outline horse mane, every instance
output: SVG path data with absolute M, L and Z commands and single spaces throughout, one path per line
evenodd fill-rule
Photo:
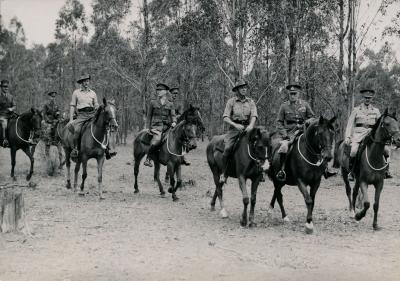
M 104 109 L 104 105 L 100 105 L 97 109 L 93 120 L 95 124 L 96 121 L 97 123 L 98 117 L 99 119 L 100 114 L 103 110 Z
M 27 111 L 22 113 L 22 114 L 19 115 L 20 120 L 23 121 L 29 121 L 37 111 L 36 110 L 35 108 L 33 113 L 31 108 L 30 110 Z
M 397 118 L 393 115 L 389 114 L 386 110 L 377 120 L 373 126 L 371 131 L 367 136 L 365 139 L 365 144 L 368 145 L 372 143 L 373 141 L 373 136 L 375 135 L 376 131 L 378 128 L 383 118 L 384 118 L 387 116 L 388 116 L 396 120 L 397 122 Z

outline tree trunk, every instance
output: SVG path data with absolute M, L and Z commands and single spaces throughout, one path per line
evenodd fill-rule
M 29 234 L 28 228 L 26 223 L 24 201 L 24 197 L 22 191 L 17 191 L 9 188 L 4 190 L 0 190 L 0 232 L 4 233 L 7 232 L 13 232 L 17 231 L 26 233 L 27 231 Z

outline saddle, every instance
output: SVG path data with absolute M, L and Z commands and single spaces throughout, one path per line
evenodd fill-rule
M 238 135 L 238 137 L 236 139 L 231 151 L 230 155 L 232 155 L 237 149 L 239 145 L 239 143 L 241 139 L 246 133 L 245 132 Z M 225 147 L 225 143 L 224 139 L 222 139 L 216 143 L 215 148 L 216 150 L 221 152 L 222 154 L 224 151 Z
M 142 143 L 146 145 L 150 145 L 152 139 L 154 135 L 151 131 L 152 130 L 147 130 L 146 133 L 141 136 L 140 141 Z M 170 129 L 165 130 L 167 131 L 162 132 L 161 140 L 160 145 L 160 146 L 166 141 L 168 134 L 168 133 Z

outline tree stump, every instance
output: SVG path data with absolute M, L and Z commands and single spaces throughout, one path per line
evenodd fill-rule
M 0 190 L 0 232 L 4 233 L 7 232 L 22 232 L 26 234 L 30 234 L 26 223 L 24 201 L 24 197 L 22 192 L 11 189 L 6 189 L 4 190 Z

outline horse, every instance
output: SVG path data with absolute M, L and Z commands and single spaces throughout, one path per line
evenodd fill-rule
M 277 200 L 281 211 L 282 217 L 285 222 L 289 221 L 283 205 L 283 198 L 281 190 L 285 184 L 293 186 L 297 185 L 305 200 L 307 208 L 307 214 L 305 227 L 308 234 L 313 232 L 313 220 L 312 215 L 315 202 L 315 197 L 321 182 L 321 178 L 326 168 L 328 163 L 332 158 L 332 147 L 334 136 L 334 129 L 333 125 L 336 119 L 336 116 L 329 120 L 321 116 L 318 120 L 311 122 L 304 132 L 304 133 L 297 137 L 288 153 L 285 166 L 286 180 L 282 182 L 275 177 L 280 168 L 280 156 L 278 152 L 279 145 L 274 145 L 272 157 L 272 163 L 268 173 L 269 178 L 273 181 L 274 187 L 274 192 L 270 204 L 270 209 L 274 208 L 275 201 Z M 276 144 L 278 139 L 272 136 L 271 143 Z M 310 191 L 309 193 L 306 186 L 310 186 Z
M 59 162 L 58 170 L 59 169 L 60 171 L 65 163 L 65 161 L 63 161 L 63 156 L 62 151 L 63 149 L 61 137 L 61 132 L 62 130 L 68 122 L 68 119 L 63 119 L 58 121 L 57 122 L 54 129 L 55 133 L 54 137 L 52 137 L 51 144 L 49 145 L 46 143 L 49 136 L 45 136 L 44 133 L 46 132 L 42 132 L 42 134 L 40 138 L 45 144 L 45 153 L 46 157 L 50 157 L 50 149 L 51 145 L 53 145 L 57 147 Z M 36 149 L 36 145 L 32 145 L 32 153 L 33 155 Z
M 77 191 L 77 181 L 81 163 L 82 165 L 82 181 L 80 187 L 79 195 L 84 196 L 84 186 L 87 175 L 87 163 L 89 159 L 94 158 L 97 160 L 99 199 L 106 199 L 103 193 L 102 178 L 102 169 L 105 158 L 105 150 L 107 146 L 109 138 L 109 129 L 119 127 L 116 121 L 115 108 L 113 104 L 108 103 L 104 97 L 103 104 L 98 107 L 93 118 L 84 124 L 81 129 L 80 146 L 78 158 L 76 162 L 74 173 L 74 191 Z M 62 131 L 61 135 L 65 154 L 65 159 L 67 170 L 67 189 L 71 189 L 70 174 L 71 159 L 70 155 L 73 148 L 73 136 L 68 127 L 70 126 L 65 126 Z
M 10 119 L 7 128 L 7 132 L 8 140 L 10 145 L 11 163 L 11 176 L 15 182 L 16 178 L 14 172 L 16 161 L 16 154 L 17 150 L 22 149 L 27 156 L 29 157 L 30 161 L 30 170 L 26 177 L 26 179 L 28 182 L 31 178 L 34 171 L 34 153 L 31 149 L 31 146 L 36 144 L 31 140 L 34 138 L 38 138 L 38 135 L 41 129 L 42 116 L 39 110 L 32 108 L 30 110 L 20 115 L 16 115 Z
M 242 193 L 243 208 L 242 217 L 239 224 L 244 227 L 248 224 L 248 217 L 247 210 L 249 202 L 249 197 L 247 192 L 246 183 L 247 178 L 251 180 L 251 202 L 249 218 L 249 227 L 255 227 L 254 216 L 254 212 L 256 201 L 257 190 L 262 176 L 262 171 L 261 167 L 262 163 L 266 161 L 268 148 L 270 139 L 268 131 L 260 127 L 255 127 L 247 134 L 244 130 L 239 137 L 233 149 L 226 171 L 227 176 L 238 179 L 240 189 Z M 218 197 L 221 209 L 220 215 L 224 218 L 228 217 L 228 213 L 225 209 L 223 198 L 223 184 L 219 181 L 223 168 L 222 157 L 223 151 L 224 135 L 217 135 L 212 138 L 206 149 L 207 158 L 208 164 L 212 172 L 215 185 L 215 189 L 213 197 L 211 201 L 211 211 L 215 211 L 216 198 Z
M 351 188 L 348 177 L 349 171 L 349 158 L 344 148 L 345 144 L 343 141 L 335 152 L 335 164 L 340 166 L 343 180 L 345 184 L 346 194 L 348 198 L 350 215 L 356 219 L 356 221 L 360 221 L 365 215 L 370 206 L 367 190 L 370 183 L 375 186 L 375 201 L 373 207 L 374 212 L 373 227 L 374 230 L 379 230 L 377 219 L 379 207 L 380 195 L 382 191 L 384 183 L 385 173 L 388 164 L 385 159 L 384 154 L 384 148 L 387 142 L 394 141 L 398 147 L 400 144 L 400 132 L 399 125 L 397 121 L 395 113 L 390 114 L 387 108 L 383 114 L 376 122 L 367 136 L 361 144 L 357 154 L 354 172 L 355 176 L 355 182 L 351 198 Z M 358 195 L 359 189 L 361 189 L 362 210 L 355 214 L 356 200 Z
M 160 169 L 160 164 L 167 166 L 167 171 L 169 175 L 170 187 L 167 191 L 172 194 L 173 201 L 177 201 L 179 199 L 176 194 L 176 190 L 181 186 L 180 169 L 183 154 L 182 153 L 184 147 L 191 149 L 195 149 L 197 146 L 196 137 L 197 139 L 197 128 L 202 125 L 201 119 L 199 113 L 199 109 L 191 105 L 181 116 L 177 125 L 173 128 L 168 129 L 157 153 L 150 155 L 154 162 L 154 178 L 158 185 L 161 197 L 165 197 L 165 192 L 161 182 L 159 173 Z M 138 193 L 139 191 L 137 179 L 139 172 L 139 168 L 141 160 L 146 154 L 148 152 L 149 144 L 144 141 L 149 134 L 147 129 L 143 129 L 137 136 L 134 141 L 134 174 L 135 178 L 134 187 L 134 193 Z M 175 182 L 175 174 L 180 175 Z

